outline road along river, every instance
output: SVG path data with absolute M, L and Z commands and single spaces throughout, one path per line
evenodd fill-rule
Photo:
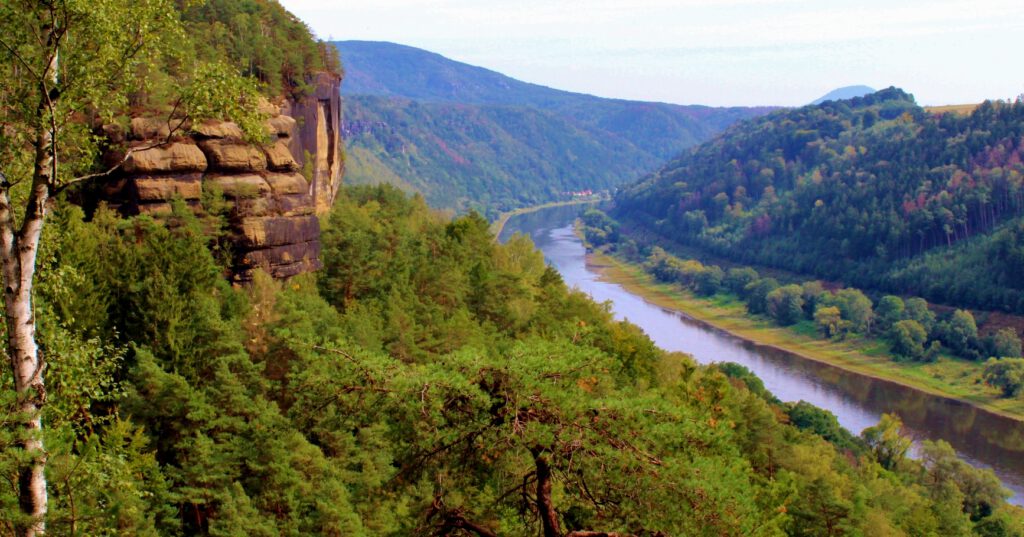
M 950 443 L 965 460 L 977 466 L 992 468 L 1007 488 L 1014 492 L 1011 503 L 1024 505 L 1024 423 L 983 411 L 966 403 L 925 393 L 891 382 L 873 378 L 801 357 L 785 351 L 748 342 L 677 312 L 651 304 L 614 283 L 603 280 L 595 268 L 588 266 L 585 249 L 573 230 L 573 223 L 580 209 L 569 205 L 513 216 L 505 225 L 499 238 L 503 241 L 517 232 L 529 235 L 551 265 L 559 271 L 567 284 L 591 295 L 598 302 L 610 301 L 616 318 L 627 319 L 640 327 L 663 349 L 688 353 L 701 363 L 732 361 L 744 365 L 761 378 L 767 389 L 784 401 L 803 400 L 834 413 L 843 426 L 856 434 L 877 422 L 883 412 L 894 412 L 901 417 L 909 434 L 916 440 L 943 439 Z

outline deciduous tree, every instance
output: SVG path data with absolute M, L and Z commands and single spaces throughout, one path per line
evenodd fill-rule
M 768 314 L 781 325 L 785 326 L 793 324 L 799 321 L 803 314 L 803 307 L 804 301 L 802 295 L 802 290 L 800 286 L 792 284 L 775 289 L 766 295 Z
M 33 302 L 33 289 L 39 244 L 51 197 L 73 184 L 110 173 L 143 147 L 131 149 L 109 170 L 97 165 L 101 140 L 93 129 L 126 109 L 132 93 L 146 90 L 145 77 L 134 76 L 147 69 L 154 69 L 170 51 L 184 41 L 177 10 L 172 0 L 143 0 L 129 3 L 76 0 L 14 0 L 0 4 L 0 103 L 0 261 L 4 292 L 5 348 L 17 395 L 17 420 L 21 429 L 19 447 L 25 454 L 18 481 L 20 504 L 25 520 L 18 523 L 19 535 L 32 536 L 44 533 L 47 509 L 46 450 L 43 445 L 41 411 L 47 397 L 44 380 L 47 364 L 38 347 Z M 245 100 L 230 82 L 232 78 L 212 76 L 191 87 L 184 76 L 177 114 L 167 116 L 170 132 L 185 124 L 190 106 L 216 112 L 243 109 Z M 253 125 L 249 115 L 242 124 Z
M 1016 358 L 1008 358 L 1002 359 L 994 358 L 990 358 L 986 363 L 983 373 L 983 377 L 986 383 L 1000 389 L 1005 397 L 1015 397 L 1020 394 L 1024 386 L 1024 359 Z

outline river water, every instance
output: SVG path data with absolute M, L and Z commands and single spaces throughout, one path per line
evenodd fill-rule
M 943 439 L 950 443 L 962 458 L 974 465 L 991 468 L 1014 494 L 1010 502 L 1024 505 L 1024 427 L 1021 423 L 980 410 L 968 404 L 923 393 L 897 384 L 868 377 L 800 357 L 784 351 L 747 342 L 694 320 L 680 313 L 651 304 L 614 283 L 603 281 L 593 268 L 587 266 L 584 247 L 571 227 L 580 209 L 572 206 L 547 209 L 514 217 L 508 221 L 499 238 L 503 241 L 517 232 L 529 235 L 551 265 L 559 271 L 568 285 L 584 291 L 600 302 L 609 301 L 616 317 L 637 324 L 663 349 L 688 353 L 701 364 L 729 361 L 742 364 L 754 372 L 771 392 L 784 401 L 804 400 L 834 413 L 843 426 L 856 434 L 877 423 L 881 414 L 887 412 L 899 414 L 906 427 L 906 432 L 916 440 Z

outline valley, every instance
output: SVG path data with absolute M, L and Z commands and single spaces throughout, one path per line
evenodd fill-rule
M 1024 313 L 1024 98 L 931 110 L 897 87 L 846 86 L 802 107 L 833 84 L 892 79 L 859 70 L 800 78 L 800 70 L 842 63 L 845 53 L 801 60 L 831 48 L 829 24 L 798 28 L 819 15 L 786 3 L 676 5 L 432 2 L 319 2 L 236 0 L 102 2 L 18 0 L 0 3 L 0 274 L 5 291 L 0 386 L 0 537 L 243 537 L 303 536 L 544 537 L 820 536 L 1024 537 L 1023 353 L 1015 315 Z M 523 81 L 454 58 L 507 67 Z
M 941 438 L 948 441 L 973 464 L 995 468 L 1001 479 L 1015 491 L 1014 504 L 1024 502 L 1024 457 L 1024 415 L 1019 400 L 1000 400 L 997 393 L 972 385 L 954 388 L 912 364 L 893 364 L 875 342 L 858 339 L 831 343 L 749 316 L 740 301 L 724 296 L 700 297 L 673 284 L 659 283 L 640 267 L 585 247 L 574 222 L 580 210 L 572 208 L 552 208 L 512 218 L 502 236 L 506 240 L 516 231 L 532 237 L 549 262 L 561 272 L 567 283 L 578 287 L 599 301 L 609 301 L 616 316 L 638 324 L 661 348 L 689 353 L 702 363 L 737 362 L 753 370 L 770 392 L 786 402 L 803 400 L 834 413 L 843 426 L 856 433 L 874 424 L 883 412 L 896 412 L 903 418 L 909 434 L 918 441 Z M 866 353 L 866 344 L 877 348 Z
M 475 209 L 492 218 L 499 213 L 521 207 L 568 199 L 566 192 L 585 190 L 607 191 L 652 170 L 676 153 L 706 140 L 736 122 L 768 113 L 770 107 L 740 107 L 720 108 L 598 98 L 522 82 L 492 71 L 461 63 L 424 50 L 385 42 L 342 41 L 333 43 L 345 59 L 347 77 L 342 86 L 346 147 L 350 155 L 346 178 L 351 184 L 371 184 L 383 181 L 423 195 L 432 206 L 460 211 Z

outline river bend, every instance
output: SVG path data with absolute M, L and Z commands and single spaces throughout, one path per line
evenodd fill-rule
M 595 270 L 587 265 L 585 249 L 571 227 L 580 208 L 571 206 L 546 209 L 513 217 L 507 222 L 499 239 L 505 240 L 516 232 L 528 234 L 550 264 L 556 268 L 570 287 L 577 287 L 600 302 L 610 301 L 615 318 L 626 319 L 641 327 L 662 349 L 685 352 L 702 364 L 724 361 L 739 362 L 760 377 L 768 390 L 784 401 L 804 400 L 834 413 L 844 427 L 855 433 L 875 424 L 883 412 L 895 412 L 901 417 L 909 434 L 918 441 L 925 439 L 944 439 L 954 447 L 960 456 L 972 464 L 993 469 L 1007 488 L 1015 493 L 1010 502 L 1024 505 L 1024 424 L 984 411 L 965 403 L 928 394 L 894 383 L 869 377 L 803 358 L 781 350 L 748 342 L 694 320 L 680 313 L 651 304 L 614 283 L 603 281 Z

